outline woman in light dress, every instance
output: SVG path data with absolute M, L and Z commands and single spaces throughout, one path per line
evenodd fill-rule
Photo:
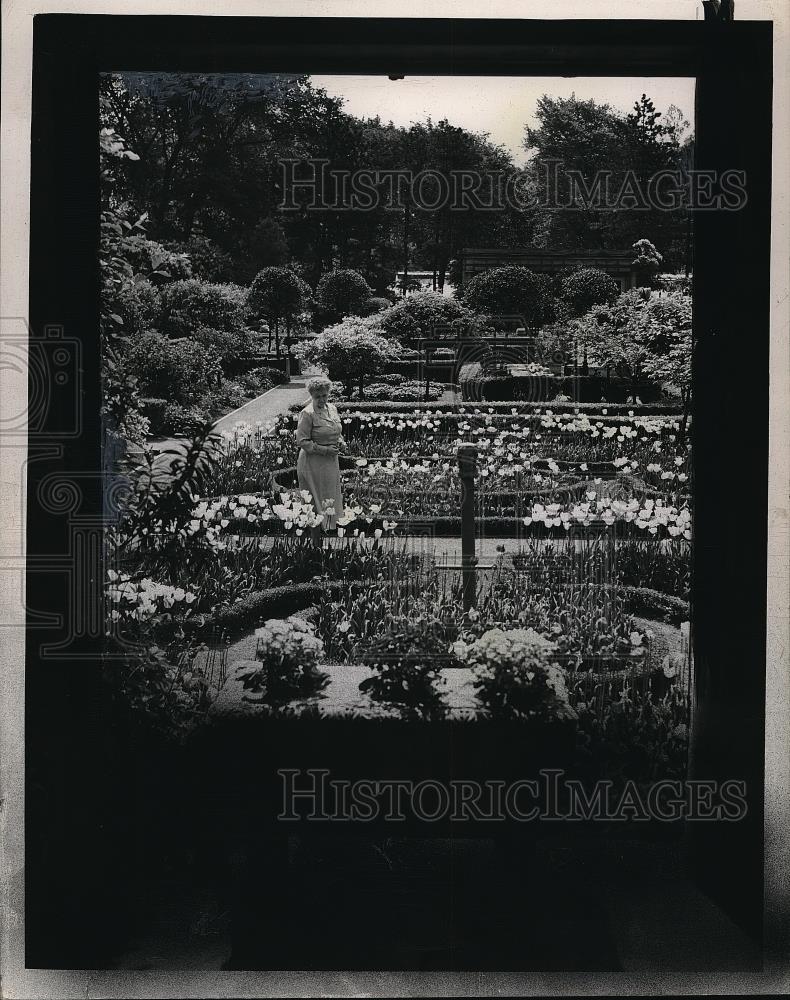
M 339 467 L 339 454 L 346 446 L 341 433 L 341 421 L 336 406 L 329 401 L 332 384 L 330 380 L 322 375 L 310 379 L 307 384 L 312 401 L 300 412 L 297 425 L 296 438 L 298 448 L 297 471 L 299 489 L 310 493 L 314 510 L 324 518 L 323 526 L 325 530 L 336 528 L 338 517 L 344 516 Z

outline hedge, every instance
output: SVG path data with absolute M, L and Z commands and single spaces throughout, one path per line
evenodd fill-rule
M 186 619 L 184 624 L 186 628 L 224 630 L 232 636 L 268 619 L 287 616 L 315 605 L 329 595 L 340 594 L 344 585 L 343 581 L 327 581 L 319 584 L 310 582 L 282 585 L 249 594 L 233 605 L 201 621 L 197 619 Z M 663 620 L 678 627 L 681 622 L 690 620 L 690 605 L 688 601 L 646 588 L 624 586 L 617 589 L 624 598 L 628 612 L 652 620 Z
M 445 382 L 455 382 L 453 376 L 457 367 L 456 361 L 432 361 L 428 363 L 418 360 L 410 360 L 406 361 L 395 361 L 387 362 L 377 374 L 401 374 L 404 378 L 415 379 L 427 377 L 433 380 Z M 370 377 L 375 380 L 375 375 Z
M 677 626 L 682 622 L 690 620 L 690 603 L 684 599 L 647 588 L 631 586 L 625 586 L 620 588 L 625 598 L 628 611 L 632 614 L 654 620 L 663 620 Z
M 549 402 L 560 394 L 582 403 L 597 403 L 603 406 L 602 399 L 623 403 L 632 395 L 638 396 L 645 403 L 652 403 L 660 398 L 661 389 L 657 384 L 644 382 L 634 383 L 629 379 L 607 379 L 602 376 L 561 376 L 555 375 L 519 377 L 510 375 L 483 375 L 465 378 L 461 382 L 461 390 L 464 401 L 498 401 L 518 398 L 520 394 L 530 402 Z
M 605 420 L 602 410 L 606 408 L 608 416 L 627 415 L 631 410 L 636 416 L 658 415 L 682 417 L 683 407 L 676 402 L 660 402 L 636 404 L 618 403 L 533 402 L 511 399 L 499 401 L 468 401 L 460 403 L 444 402 L 416 402 L 409 405 L 409 411 L 404 411 L 404 404 L 400 402 L 340 402 L 336 403 L 338 411 L 352 413 L 356 411 L 363 413 L 377 412 L 401 414 L 405 417 L 424 412 L 462 415 L 466 416 L 473 415 L 475 409 L 493 410 L 493 415 L 510 416 L 513 408 L 524 414 L 539 411 L 541 416 L 550 411 L 553 415 L 574 414 L 600 415 Z M 297 414 L 303 408 L 303 404 L 291 404 L 288 410 Z
M 546 528 L 542 522 L 534 522 L 526 527 L 520 517 L 493 517 L 475 519 L 476 538 L 557 538 L 580 537 L 575 531 L 557 527 Z M 431 537 L 461 537 L 461 516 L 424 516 L 398 519 L 396 534 Z M 231 519 L 225 532 L 242 537 L 285 534 L 283 524 L 278 518 L 251 523 L 244 519 Z M 598 531 L 616 538 L 632 538 L 643 539 L 650 537 L 632 522 L 619 521 L 608 527 L 602 522 L 583 529 L 589 534 Z M 385 518 L 374 517 L 368 522 L 365 518 L 352 521 L 345 529 L 346 536 L 352 536 L 356 528 L 370 538 L 375 529 L 382 529 Z
M 250 593 L 230 607 L 215 613 L 201 622 L 197 619 L 186 619 L 184 623 L 186 628 L 225 630 L 232 636 L 260 622 L 273 618 L 287 616 L 316 604 L 328 594 L 339 593 L 343 583 L 338 581 L 321 583 L 300 583 L 284 585 Z

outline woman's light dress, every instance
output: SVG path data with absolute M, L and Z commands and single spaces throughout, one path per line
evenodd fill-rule
M 313 506 L 316 513 L 324 515 L 324 529 L 336 528 L 337 517 L 344 517 L 338 456 L 321 454 L 316 450 L 316 446 L 338 446 L 341 441 L 341 420 L 335 406 L 329 402 L 320 413 L 311 401 L 300 413 L 296 433 L 296 439 L 299 450 L 297 462 L 298 487 L 311 493 Z M 334 501 L 334 510 L 326 501 Z

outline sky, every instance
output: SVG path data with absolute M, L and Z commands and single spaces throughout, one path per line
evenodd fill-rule
M 454 125 L 476 132 L 488 132 L 493 142 L 504 145 L 512 154 L 518 167 L 525 163 L 527 155 L 522 145 L 525 124 L 536 125 L 535 111 L 538 99 L 544 94 L 566 98 L 573 93 L 581 99 L 605 103 L 622 112 L 629 112 L 643 92 L 652 98 L 658 110 L 664 111 L 673 104 L 680 108 L 687 120 L 693 124 L 694 78 L 657 78 L 465 77 L 409 77 L 392 82 L 385 76 L 334 76 L 312 75 L 313 84 L 326 90 L 330 95 L 344 98 L 344 109 L 358 117 L 379 117 L 384 121 L 403 126 L 431 117 L 435 122 L 445 117 Z

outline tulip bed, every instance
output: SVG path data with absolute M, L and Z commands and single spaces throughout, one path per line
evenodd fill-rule
M 689 494 L 692 450 L 674 414 L 609 413 L 605 407 L 597 413 L 556 413 L 550 409 L 524 413 L 482 410 L 430 411 L 414 413 L 343 411 L 343 432 L 347 447 L 341 462 L 347 510 L 353 519 L 374 515 L 377 528 L 385 528 L 385 521 L 408 533 L 414 521 L 456 519 L 460 508 L 460 487 L 455 456 L 459 445 L 471 443 L 477 447 L 477 517 L 480 522 L 514 521 L 503 534 L 559 528 L 626 525 L 653 536 L 690 538 Z M 226 438 L 225 450 L 212 481 L 217 494 L 226 498 L 245 490 L 271 499 L 273 506 L 296 488 L 295 414 L 286 414 L 267 429 L 239 425 Z M 270 516 L 249 520 L 244 532 L 269 531 L 275 521 Z M 238 518 L 233 518 L 232 532 L 242 530 Z M 355 524 L 351 530 L 365 530 L 364 524 Z
M 134 661 L 132 695 L 143 711 L 182 716 L 192 724 L 209 716 L 218 685 L 228 670 L 208 669 L 215 643 L 247 641 L 269 620 L 310 622 L 311 647 L 320 651 L 315 668 L 367 665 L 366 694 L 400 704 L 410 715 L 432 719 L 443 710 L 432 685 L 441 670 L 486 661 L 481 691 L 487 706 L 507 704 L 500 686 L 543 676 L 543 712 L 559 700 L 576 718 L 586 740 L 595 740 L 628 727 L 636 743 L 649 718 L 651 749 L 667 758 L 683 750 L 690 670 L 678 625 L 688 621 L 691 525 L 690 502 L 691 447 L 677 414 L 661 412 L 490 407 L 485 409 L 341 410 L 347 451 L 341 462 L 345 511 L 331 545 L 315 546 L 310 531 L 322 522 L 296 481 L 295 413 L 285 414 L 267 428 L 238 424 L 208 464 L 200 492 L 179 515 L 171 508 L 115 542 L 124 559 L 110 572 L 107 588 L 108 627 L 126 658 Z M 476 517 L 480 534 L 523 537 L 517 552 L 501 553 L 478 579 L 477 611 L 464 613 L 458 574 L 416 550 L 409 535 L 459 535 L 461 495 L 456 456 L 459 444 L 477 445 Z M 509 650 L 514 629 L 537 667 L 515 678 L 494 662 L 497 649 Z M 302 690 L 296 662 L 276 678 L 281 690 Z M 289 636 L 287 624 L 268 629 L 269 645 Z M 265 686 L 274 676 L 266 664 L 249 675 Z

